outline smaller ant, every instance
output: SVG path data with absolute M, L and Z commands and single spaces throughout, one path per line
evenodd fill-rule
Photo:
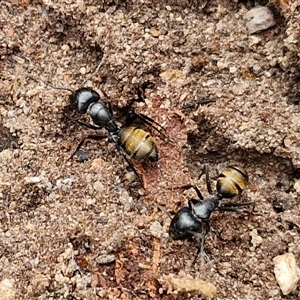
M 239 213 L 244 212 L 244 210 L 238 207 L 247 206 L 254 202 L 232 203 L 221 203 L 222 198 L 232 198 L 241 194 L 248 184 L 248 176 L 245 170 L 240 167 L 234 166 L 229 166 L 224 169 L 222 173 L 218 176 L 216 188 L 217 188 L 217 194 L 213 195 L 209 175 L 208 166 L 206 163 L 205 168 L 207 190 L 211 196 L 205 199 L 199 189 L 193 185 L 186 185 L 178 188 L 188 189 L 192 188 L 195 190 L 199 199 L 189 199 L 188 203 L 188 207 L 182 207 L 175 215 L 171 221 L 169 229 L 169 235 L 174 240 L 185 240 L 194 237 L 198 242 L 198 248 L 196 256 L 192 264 L 194 264 L 200 252 L 203 253 L 204 243 L 206 236 L 210 230 L 209 219 L 213 211 L 219 210 L 224 211 L 231 211 Z

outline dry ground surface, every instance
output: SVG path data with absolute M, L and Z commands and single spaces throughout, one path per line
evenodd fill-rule
M 0 101 L 0 160 L 0 283 L 1 299 L 205 299 L 201 291 L 185 291 L 192 279 L 200 279 L 216 288 L 216 299 L 300 299 L 300 288 L 284 297 L 275 279 L 273 258 L 291 251 L 300 264 L 299 234 L 300 230 L 299 198 L 300 188 L 300 82 L 299 77 L 300 1 L 230 1 L 222 0 L 200 1 L 152 1 L 12 0 L 0 2 Z M 76 120 L 87 119 L 85 115 L 79 116 L 69 105 L 70 92 L 54 89 L 40 81 L 24 75 L 28 72 L 56 85 L 77 89 L 88 76 L 92 74 L 102 59 L 101 69 L 85 85 L 106 93 L 112 103 L 116 118 L 122 119 L 126 106 L 133 103 L 133 107 L 163 125 L 173 144 L 149 128 L 159 148 L 159 162 L 149 164 L 135 164 L 144 181 L 144 186 L 130 181 L 130 169 L 109 138 L 87 144 L 83 148 L 91 157 L 84 162 L 69 158 L 81 139 L 95 132 L 79 125 Z M 224 166 L 234 163 L 242 166 L 249 172 L 250 184 L 239 201 L 247 199 L 255 202 L 254 214 L 215 212 L 211 219 L 211 231 L 205 243 L 206 260 L 204 266 L 198 261 L 192 264 L 197 249 L 192 241 L 173 241 L 168 237 L 169 216 L 187 203 L 188 197 L 195 197 L 193 190 L 184 191 L 171 188 L 194 182 L 207 197 L 202 171 L 205 163 L 209 164 L 214 188 L 217 175 Z M 243 16 L 254 6 L 267 4 L 275 16 L 276 25 L 262 32 L 249 35 Z M 198 105 L 201 99 L 214 99 L 213 103 Z

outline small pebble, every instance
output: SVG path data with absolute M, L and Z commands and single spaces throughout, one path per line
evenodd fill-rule
M 160 238 L 162 233 L 162 228 L 161 224 L 157 221 L 156 221 L 152 223 L 149 229 L 150 232 L 152 236 L 154 236 L 158 238 Z
M 296 191 L 296 192 L 300 194 L 300 180 L 297 180 L 294 184 L 294 188 Z
M 96 258 L 96 262 L 101 265 L 108 264 L 114 262 L 116 259 L 115 255 L 111 254 L 107 254 L 109 255 L 102 255 Z
M 274 258 L 273 261 L 275 265 L 274 270 L 276 280 L 279 285 L 281 290 L 284 295 L 287 295 L 293 291 L 297 288 L 300 277 L 300 271 L 297 265 L 295 257 L 293 253 L 288 253 L 281 255 Z
M 258 233 L 256 229 L 253 229 L 250 233 L 251 238 L 251 242 L 253 246 L 254 249 L 253 250 L 261 244 L 263 240 L 261 236 Z
M 0 283 L 0 291 L 1 299 L 4 300 L 12 300 L 16 299 L 15 296 L 16 292 L 14 286 L 14 280 L 12 279 L 4 278 Z
M 103 184 L 99 181 L 95 181 L 97 182 L 94 182 L 93 187 L 97 192 L 103 192 L 104 188 Z
M 154 28 L 151 28 L 150 30 L 150 34 L 154 37 L 159 37 L 160 33 L 160 31 Z
M 79 150 L 76 153 L 77 157 L 79 162 L 83 162 L 89 160 L 91 157 L 91 153 L 89 151 Z
M 260 31 L 265 30 L 275 25 L 276 23 L 274 19 L 273 15 L 270 9 L 267 7 L 259 6 L 261 7 L 256 7 L 252 9 L 246 13 L 245 18 L 247 22 L 246 25 L 250 34 L 252 34 Z
M 84 75 L 85 73 L 86 75 L 86 68 L 85 67 L 81 67 L 80 69 L 80 73 Z

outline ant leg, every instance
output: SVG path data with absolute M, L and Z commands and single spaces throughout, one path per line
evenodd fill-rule
M 167 138 L 169 142 L 172 142 L 172 140 L 167 136 L 165 128 L 164 128 L 158 123 L 151 118 L 141 113 L 136 113 L 133 111 L 132 111 L 127 114 L 124 124 L 126 125 L 124 126 L 128 126 L 134 118 L 138 118 L 139 119 L 147 125 L 151 127 L 166 138 Z
M 239 213 L 247 212 L 245 213 L 253 214 L 252 212 L 246 211 L 242 209 L 237 208 L 243 206 L 248 206 L 254 203 L 255 202 L 250 201 L 249 202 L 237 203 L 223 203 L 219 205 L 217 209 L 223 211 L 231 211 Z
M 171 216 L 170 212 L 169 212 L 162 206 L 160 205 L 156 206 L 165 214 L 172 220 L 173 217 Z
M 204 251 L 204 246 L 205 238 L 202 234 L 198 233 L 197 236 L 195 233 L 194 235 L 199 239 L 198 242 L 197 248 L 197 252 L 194 259 L 192 263 L 192 265 L 195 265 L 197 259 L 200 253 L 202 258 L 202 255 Z
M 204 169 L 201 172 L 198 177 L 198 181 L 205 173 L 205 177 L 207 189 L 210 195 L 214 194 L 213 193 L 211 186 L 210 178 L 209 173 L 209 165 L 207 163 L 204 165 Z
M 111 102 L 109 101 L 107 102 L 110 114 L 113 115 L 113 111 Z
M 76 121 L 82 126 L 86 127 L 90 129 L 96 130 L 100 130 L 101 128 L 102 127 L 95 126 L 84 121 L 80 120 Z
M 200 248 L 200 264 L 202 268 L 204 264 L 204 259 L 206 254 L 204 250 L 204 244 L 206 237 L 208 234 L 210 230 L 210 225 L 208 220 L 203 220 L 202 235 L 201 243 Z
M 204 249 L 204 245 L 206 237 L 210 229 L 208 222 L 204 222 L 208 225 L 205 229 L 202 227 L 202 231 L 201 233 L 193 232 L 191 231 L 190 233 L 194 235 L 198 241 L 197 252 L 193 261 L 192 264 L 193 265 L 195 264 L 197 259 L 200 253 L 200 263 L 202 267 L 204 263 L 205 252 Z M 204 232 L 205 230 L 205 234 Z
M 134 166 L 130 160 L 128 158 L 126 153 L 124 153 L 124 150 L 119 146 L 117 142 L 114 141 L 117 148 L 122 155 L 124 159 L 125 159 L 127 163 L 133 171 L 142 185 L 142 187 L 143 185 L 144 187 L 143 182 L 140 176 L 136 170 Z
M 183 190 L 189 189 L 193 187 L 193 185 L 189 184 L 186 185 L 174 187 L 170 187 L 169 189 L 185 189 Z
M 192 187 L 195 191 L 196 192 L 198 197 L 200 200 L 204 200 L 204 198 L 201 192 L 198 188 L 197 186 L 193 185 Z
M 92 135 L 88 135 L 87 137 L 83 138 L 76 148 L 75 150 L 70 157 L 69 160 L 74 156 L 77 151 L 81 148 L 85 141 L 89 139 L 91 140 L 95 140 L 97 141 L 107 137 L 108 136 Z M 137 177 L 138 179 L 141 183 L 143 186 L 143 182 L 140 177 L 140 176 L 131 162 L 126 156 L 126 155 L 116 142 L 115 143 L 117 147 L 117 148 L 122 155 L 126 161 Z M 87 123 L 84 125 L 91 125 Z M 91 127 L 87 126 L 90 128 L 93 128 Z M 82 123 L 84 124 L 84 122 Z
M 205 164 L 205 169 L 206 181 L 207 189 L 210 195 L 214 193 L 212 191 L 211 184 L 209 174 L 209 168 L 208 164 Z
M 124 154 L 121 150 L 122 155 L 128 164 L 135 174 L 142 185 L 143 186 L 144 186 L 143 182 L 140 176 L 136 170 L 134 166 L 131 162 L 126 156 L 126 154 Z
M 182 189 L 186 190 L 192 188 L 194 189 L 197 194 L 197 195 L 200 200 L 204 200 L 204 198 L 202 194 L 198 188 L 198 187 L 194 185 L 189 184 L 187 185 L 180 186 L 176 187 L 172 187 L 168 189 Z M 198 200 L 192 199 L 190 200 L 194 200 L 196 201 Z M 193 201 L 192 201 L 193 203 L 195 202 Z
M 164 130 L 162 131 L 166 132 L 165 128 L 163 127 L 157 122 L 151 118 L 146 115 L 145 115 L 141 113 L 139 113 L 131 112 L 132 115 L 133 113 L 133 117 L 135 117 L 139 118 L 143 121 L 148 125 L 153 126 L 153 124 L 154 124 L 160 128 L 160 130 Z
M 210 231 L 210 227 L 209 220 L 202 220 L 203 224 L 204 226 L 205 224 L 205 237 Z
M 88 135 L 88 136 L 82 139 L 78 145 L 75 150 L 69 158 L 69 161 L 74 156 L 76 152 L 80 149 L 85 142 L 85 141 L 89 139 L 92 140 L 97 140 L 97 141 L 102 139 L 108 136 L 91 135 Z

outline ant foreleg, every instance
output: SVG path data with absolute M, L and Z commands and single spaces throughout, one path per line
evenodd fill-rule
M 75 150 L 69 158 L 69 160 L 71 159 L 82 146 L 85 142 L 86 140 L 91 139 L 89 140 L 94 140 L 98 141 L 102 139 L 107 137 L 108 136 L 92 135 L 88 135 L 88 136 L 82 139 L 78 145 Z
M 194 189 L 197 194 L 197 195 L 200 200 L 204 200 L 204 198 L 201 192 L 200 191 L 197 186 L 190 184 L 185 185 L 176 187 L 172 187 L 168 189 L 181 189 L 186 190 L 192 188 Z M 198 200 L 192 199 L 190 200 L 194 200 L 196 201 Z
M 200 200 L 204 200 L 204 198 L 201 192 L 198 188 L 198 187 L 194 185 L 190 186 L 194 189 L 197 194 L 197 195 Z
M 62 90 L 71 91 L 69 92 L 73 93 L 75 92 L 71 89 L 66 87 L 58 86 L 53 85 L 52 83 L 46 80 L 44 80 L 40 78 L 39 77 L 29 73 L 23 73 L 22 75 L 26 77 L 34 79 L 35 81 L 39 81 L 53 88 L 54 89 L 58 90 Z
M 107 101 L 108 106 L 110 114 L 113 115 L 113 110 L 112 105 L 110 101 Z
M 244 209 L 240 209 L 237 207 L 248 206 L 254 203 L 253 201 L 247 201 L 249 202 L 235 203 L 221 203 L 217 208 L 217 210 L 226 211 L 231 211 L 239 213 L 247 212 L 246 213 L 252 214 L 251 212 L 243 210 Z
M 84 86 L 86 82 L 94 77 L 99 71 L 99 70 L 103 63 L 105 59 L 104 54 L 103 54 L 101 59 L 100 62 L 99 62 L 97 67 L 93 73 L 89 76 L 82 82 L 81 87 Z
M 194 265 L 199 254 L 200 252 L 200 263 L 202 267 L 204 263 L 204 258 L 206 254 L 204 250 L 204 245 L 206 237 L 210 230 L 209 220 L 203 220 L 202 225 L 206 225 L 204 226 L 202 226 L 202 231 L 200 235 L 198 232 L 197 237 L 201 239 L 200 241 L 198 239 L 199 244 L 198 245 L 198 249 L 194 260 L 192 264 Z M 201 241 L 201 244 L 200 242 Z
M 86 127 L 90 129 L 96 130 L 100 130 L 101 128 L 102 127 L 92 125 L 92 124 L 86 122 L 81 120 L 76 121 L 82 126 Z

